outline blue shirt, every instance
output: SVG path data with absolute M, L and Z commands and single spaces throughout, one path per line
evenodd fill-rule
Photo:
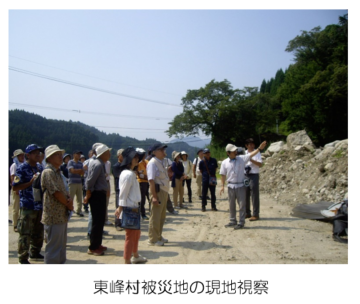
M 203 182 L 209 182 L 209 176 L 208 172 L 209 169 L 210 174 L 210 176 L 216 176 L 216 169 L 218 166 L 217 161 L 215 158 L 211 158 L 211 156 L 208 162 L 205 157 L 204 159 L 200 161 L 199 166 L 200 171 L 202 171 L 202 178 Z M 207 167 L 205 166 L 205 162 L 206 160 Z
M 74 174 L 70 172 L 70 170 L 71 168 L 76 169 L 83 169 L 83 165 L 81 161 L 79 160 L 77 163 L 73 160 L 69 160 L 67 167 L 68 170 L 69 184 L 81 184 L 82 182 L 81 175 L 79 174 Z
M 38 164 L 34 167 L 30 166 L 26 161 L 17 168 L 13 184 L 13 186 L 22 184 L 27 183 L 32 179 L 34 174 L 38 172 L 42 172 L 42 166 Z M 32 187 L 31 184 L 28 188 L 24 189 L 19 192 L 20 200 L 20 208 L 23 208 L 31 210 L 43 210 L 42 202 L 34 202 Z

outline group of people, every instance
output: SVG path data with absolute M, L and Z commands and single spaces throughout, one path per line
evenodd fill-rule
M 102 245 L 105 224 L 109 224 L 108 212 L 111 166 L 110 162 L 111 148 L 101 143 L 95 143 L 89 153 L 89 159 L 85 160 L 82 151 L 75 150 L 72 158 L 56 145 L 50 145 L 45 149 L 33 144 L 27 146 L 24 152 L 20 149 L 14 151 L 10 173 L 14 206 L 13 217 L 14 230 L 19 233 L 18 256 L 20 264 L 29 264 L 29 259 L 42 259 L 46 263 L 65 263 L 66 258 L 67 225 L 73 213 L 83 218 L 82 207 L 89 213 L 88 222 L 90 243 L 87 253 L 98 256 L 103 255 L 108 248 Z M 173 214 L 179 214 L 175 209 L 187 208 L 184 204 L 184 188 L 186 183 L 188 191 L 188 202 L 192 204 L 191 176 L 196 179 L 198 196 L 201 200 L 202 209 L 205 213 L 209 191 L 211 196 L 211 211 L 217 211 L 215 195 L 217 160 L 211 157 L 209 149 L 200 149 L 194 162 L 189 161 L 186 151 L 172 153 L 173 162 L 168 159 L 166 153 L 167 146 L 161 143 L 156 143 L 148 151 L 147 157 L 144 149 L 131 147 L 117 150 L 118 161 L 112 168 L 115 185 L 115 230 L 125 230 L 124 259 L 126 263 L 143 263 L 148 260 L 138 253 L 138 244 L 140 237 L 140 221 L 148 220 L 148 246 L 162 246 L 169 241 L 162 235 L 167 211 Z M 238 148 L 231 144 L 225 146 L 228 157 L 221 164 L 220 172 L 222 187 L 219 194 L 224 193 L 225 179 L 228 183 L 230 222 L 224 227 L 244 228 L 245 218 L 252 220 L 259 220 L 258 169 L 261 165 L 260 150 L 265 147 L 266 142 L 262 143 L 256 151 L 253 139 L 248 139 L 246 143 L 247 150 L 245 155 L 238 155 Z M 42 200 L 35 200 L 33 183 L 37 178 L 41 179 Z M 146 215 L 145 203 L 147 198 L 149 202 L 150 217 Z M 235 199 L 239 205 L 239 224 L 237 223 Z M 40 253 L 44 239 L 46 244 L 44 257 Z M 173 189 L 173 204 L 169 196 L 170 185 Z M 250 192 L 253 204 L 253 216 L 250 207 Z M 75 195 L 78 201 L 74 207 Z

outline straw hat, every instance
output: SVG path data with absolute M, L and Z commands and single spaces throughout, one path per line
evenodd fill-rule
M 14 158 L 19 155 L 23 154 L 25 153 L 21 150 L 23 149 L 18 149 L 14 151 L 13 154 L 12 158 Z
M 108 147 L 107 146 L 103 144 L 98 146 L 97 145 L 96 152 L 97 158 L 103 154 L 103 153 L 107 151 L 111 151 L 113 149 Z
M 60 149 L 57 145 L 52 145 L 48 146 L 45 150 L 45 159 L 46 159 L 52 155 L 53 154 L 60 151 L 62 154 L 66 151 L 64 149 Z

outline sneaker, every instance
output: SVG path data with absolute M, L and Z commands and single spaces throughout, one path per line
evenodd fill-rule
M 19 260 L 19 262 L 17 263 L 22 264 L 32 264 L 27 260 Z
M 109 232 L 104 230 L 103 233 L 103 235 L 109 235 Z
M 176 206 L 173 208 L 177 209 L 180 209 L 180 206 Z
M 202 212 L 206 212 L 206 208 L 204 206 L 202 209 Z
M 134 264 L 143 263 L 147 262 L 147 259 L 146 258 L 141 256 L 140 254 L 138 257 L 131 257 L 131 263 Z
M 84 212 L 88 214 L 89 212 L 88 208 L 87 210 L 86 208 Z
M 13 222 L 13 221 L 9 219 L 9 224 L 12 224 Z
M 100 245 L 98 249 L 104 251 L 108 250 L 107 249 L 107 247 L 105 246 Z
M 244 227 L 245 226 L 241 224 L 237 224 L 234 228 L 234 230 L 243 229 Z
M 169 211 L 169 213 L 174 215 L 178 215 L 179 213 L 179 212 L 175 210 L 172 212 Z
M 180 205 L 180 208 L 184 209 L 188 209 L 189 208 L 183 205 Z
M 202 200 L 202 196 L 199 196 L 199 200 Z
M 245 219 L 250 218 L 251 218 L 251 215 L 246 215 Z
M 212 211 L 217 211 L 219 210 L 215 207 L 216 208 L 212 208 Z
M 208 200 L 212 199 L 208 196 L 206 196 L 206 199 Z
M 233 223 L 231 222 L 227 224 L 226 223 L 225 228 L 233 228 L 238 225 L 236 224 L 238 223 Z
M 162 237 L 161 240 L 161 242 L 166 243 L 168 243 L 168 239 L 166 239 Z
M 76 212 L 76 214 L 80 217 L 84 217 L 84 214 L 81 212 Z
M 111 226 L 114 224 L 109 221 L 106 221 L 104 224 L 104 225 Z
M 119 226 L 116 226 L 116 230 L 118 231 L 122 231 L 125 229 Z
M 39 253 L 31 255 L 30 254 L 30 259 L 35 260 L 44 260 L 44 256 Z
M 104 255 L 104 251 L 100 250 L 101 249 L 92 250 L 88 249 L 87 253 L 90 255 L 92 255 L 99 256 Z
M 149 218 L 145 215 L 143 216 L 142 217 L 143 222 L 145 220 L 149 220 Z
M 160 241 L 158 241 L 154 243 L 149 240 L 148 241 L 148 245 L 153 246 L 164 246 L 164 242 Z

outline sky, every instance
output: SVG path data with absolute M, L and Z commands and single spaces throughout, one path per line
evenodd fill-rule
M 220 81 L 227 79 L 234 88 L 259 87 L 263 79 L 269 80 L 280 68 L 284 70 L 293 62 L 293 53 L 284 52 L 288 42 L 301 33 L 319 26 L 323 29 L 330 24 L 337 24 L 339 16 L 346 14 L 348 10 L 138 10 L 9 10 L 9 58 L 9 109 L 22 109 L 51 119 L 79 121 L 97 128 L 107 133 L 114 133 L 139 139 L 153 138 L 165 142 L 169 140 L 166 131 L 171 120 L 182 112 L 181 99 L 189 90 L 201 88 L 212 80 Z M 200 133 L 202 139 L 207 137 Z

